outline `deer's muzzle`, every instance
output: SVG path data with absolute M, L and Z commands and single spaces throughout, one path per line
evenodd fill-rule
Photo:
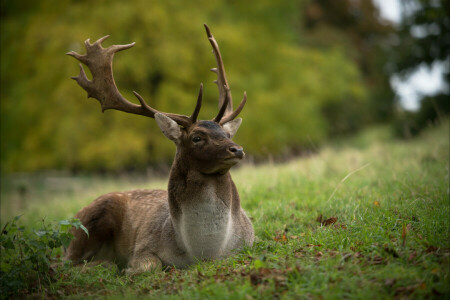
M 231 145 L 228 150 L 236 157 L 240 159 L 242 159 L 245 155 L 245 154 L 242 147 L 238 145 Z

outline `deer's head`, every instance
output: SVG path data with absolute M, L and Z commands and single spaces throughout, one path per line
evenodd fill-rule
M 237 109 L 233 111 L 232 98 L 219 48 L 206 23 L 205 28 L 217 62 L 217 68 L 210 69 L 219 77 L 215 81 L 219 90 L 219 111 L 216 117 L 210 121 L 201 121 L 197 119 L 201 107 L 203 90 L 203 86 L 201 85 L 196 107 L 192 115 L 188 116 L 162 112 L 150 107 L 138 93 L 133 92 L 139 101 L 140 105 L 133 104 L 123 97 L 118 90 L 113 77 L 112 66 L 113 55 L 117 52 L 132 47 L 134 43 L 126 45 L 114 45 L 104 49 L 101 44 L 108 36 L 102 38 L 91 44 L 88 38 L 85 43 L 87 52 L 84 56 L 74 52 L 67 53 L 87 65 L 91 72 L 93 79 L 88 79 L 80 63 L 80 74 L 74 78 L 80 86 L 88 92 L 88 96 L 96 99 L 100 102 L 102 110 L 113 109 L 154 118 L 165 136 L 176 144 L 179 157 L 184 160 L 188 167 L 205 174 L 223 174 L 245 156 L 242 147 L 234 143 L 231 139 L 237 131 L 242 121 L 241 117 L 236 119 L 246 103 L 246 93 Z
M 222 125 L 218 122 L 212 121 L 198 121 L 192 124 L 188 127 L 179 126 L 176 122 L 163 114 L 158 113 L 154 115 L 158 125 L 167 138 L 171 139 L 177 146 L 177 153 L 178 157 L 189 169 L 193 169 L 204 174 L 224 174 L 244 157 L 244 153 L 243 148 L 232 141 L 232 138 L 240 126 L 242 119 L 240 118 L 230 121 Z

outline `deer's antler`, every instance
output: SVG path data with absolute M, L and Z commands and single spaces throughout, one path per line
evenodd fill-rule
M 233 109 L 232 98 L 230 88 L 226 78 L 225 70 L 219 47 L 217 42 L 213 36 L 208 26 L 204 24 L 208 38 L 211 44 L 216 60 L 217 64 L 217 68 L 212 68 L 211 71 L 217 74 L 217 80 L 213 81 L 218 85 L 219 95 L 219 112 L 213 121 L 220 123 L 221 125 L 226 123 L 234 119 L 242 110 L 246 102 L 247 97 L 245 91 L 243 99 L 237 109 L 234 112 Z
M 81 63 L 80 66 L 80 75 L 72 77 L 83 89 L 87 91 L 89 97 L 97 99 L 100 103 L 103 111 L 110 109 L 120 110 L 129 113 L 146 116 L 153 118 L 159 111 L 149 106 L 137 92 L 132 91 L 139 101 L 140 105 L 132 103 L 122 96 L 118 90 L 113 77 L 112 64 L 114 54 L 119 51 L 131 48 L 135 43 L 124 45 L 113 45 L 107 48 L 102 48 L 101 43 L 109 37 L 109 34 L 99 39 L 91 45 L 89 38 L 85 42 L 87 52 L 84 56 L 72 51 L 67 53 L 86 65 L 90 70 L 92 74 L 92 80 L 88 79 Z M 202 98 L 202 86 L 201 84 L 198 99 L 196 107 L 191 117 L 176 114 L 160 112 L 186 128 L 196 121 L 201 106 Z

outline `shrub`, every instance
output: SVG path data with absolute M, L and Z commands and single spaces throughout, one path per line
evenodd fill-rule
M 56 224 L 46 224 L 44 219 L 41 226 L 38 230 L 30 229 L 18 225 L 18 221 L 21 216 L 16 216 L 10 221 L 6 223 L 0 236 L 0 247 L 1 251 L 0 266 L 0 293 L 2 298 L 6 298 L 19 295 L 26 291 L 32 292 L 51 282 L 53 270 L 51 266 L 51 262 L 58 262 L 61 246 L 67 247 L 74 236 L 68 231 L 73 226 L 76 228 L 81 228 L 88 234 L 87 229 L 82 225 L 78 219 L 63 220 Z

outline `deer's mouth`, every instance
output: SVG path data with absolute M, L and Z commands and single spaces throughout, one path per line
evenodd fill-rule
M 228 172 L 230 168 L 231 168 L 239 162 L 242 158 L 234 156 L 232 156 L 221 159 L 219 163 L 212 168 L 208 170 L 204 170 L 200 172 L 204 174 L 207 175 L 222 175 Z
M 233 156 L 235 157 L 229 157 L 224 159 L 221 164 L 224 168 L 228 168 L 228 169 L 232 167 L 241 161 L 242 159 L 241 157 L 237 157 Z
M 231 156 L 224 159 L 223 161 L 226 162 L 234 162 L 236 163 L 243 159 L 245 157 L 245 153 L 242 151 L 240 152 L 235 154 Z
M 224 162 L 231 164 L 235 164 L 239 162 L 242 158 L 238 157 L 232 157 L 224 159 Z

